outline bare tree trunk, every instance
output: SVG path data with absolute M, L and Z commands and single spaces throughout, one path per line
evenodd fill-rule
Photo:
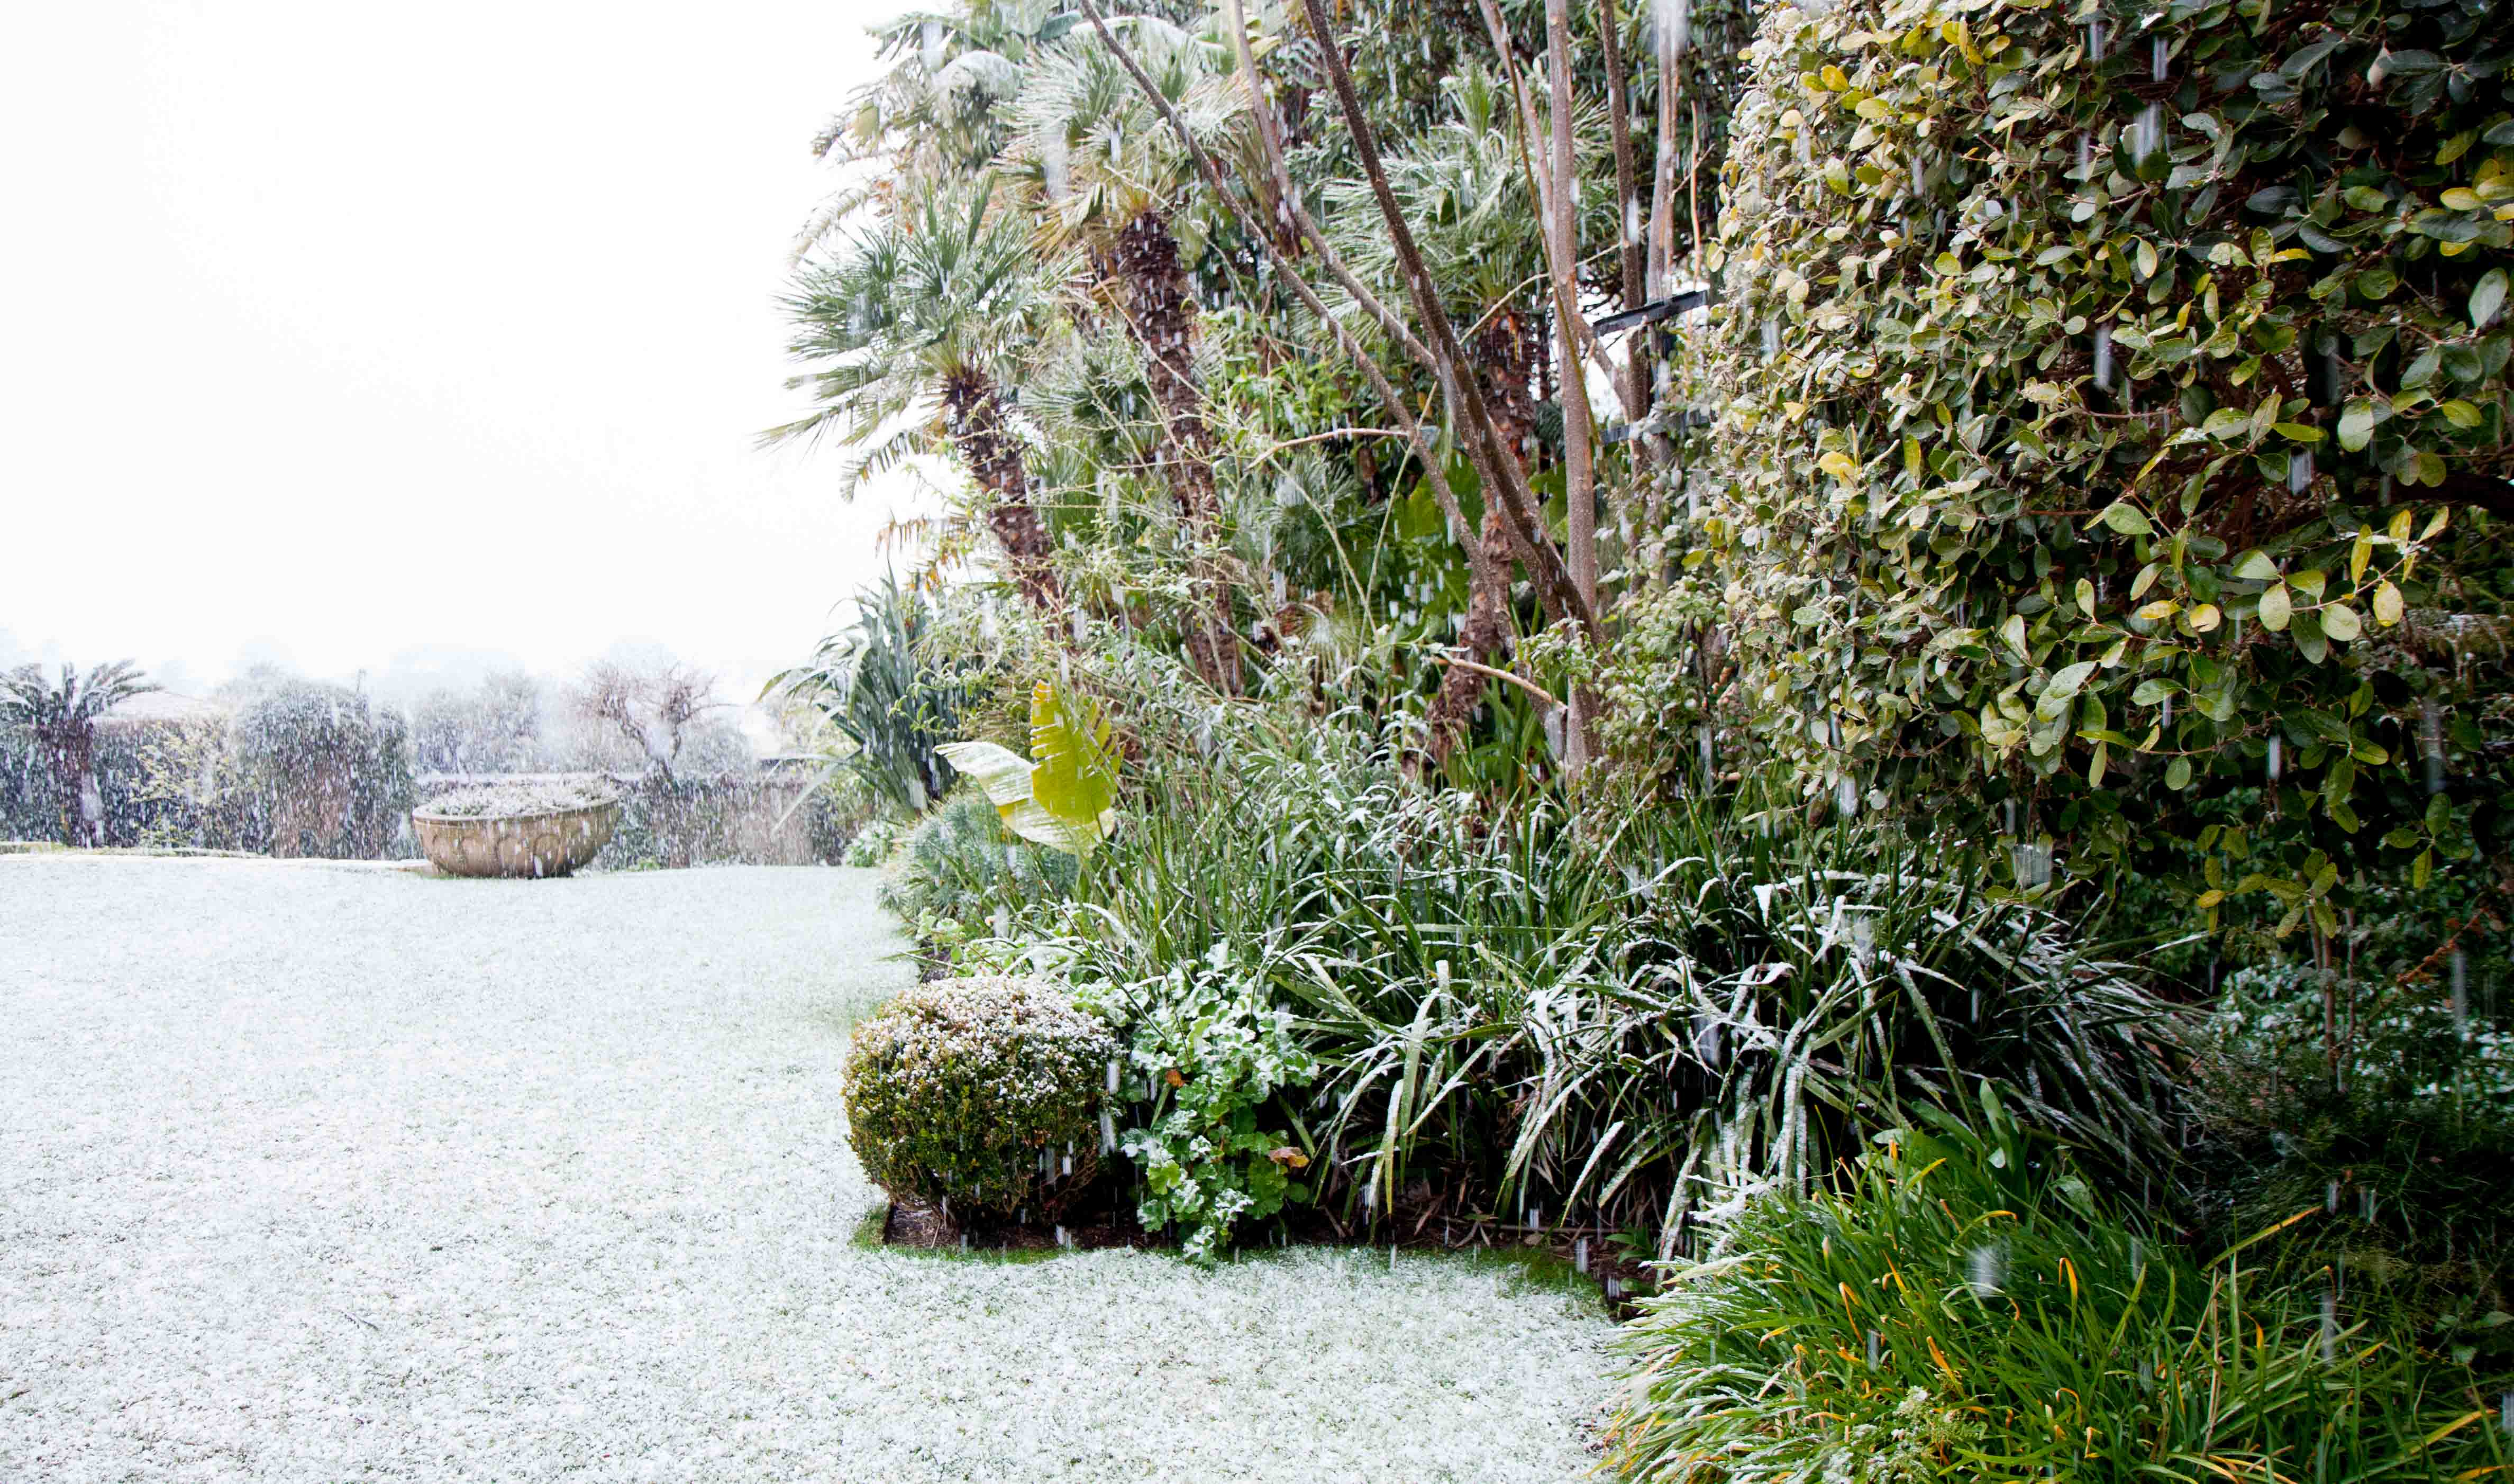
M 1003 551 L 1013 582 L 1042 615 L 1062 614 L 1065 600 L 1051 563 L 1053 542 L 1036 509 L 1030 503 L 1027 472 L 1019 448 L 1006 425 L 1000 396 L 985 376 L 965 371 L 945 379 L 944 398 L 949 430 L 960 459 L 990 497 L 986 518 Z
M 1657 142 L 1648 228 L 1645 293 L 1654 299 L 1673 292 L 1677 140 L 1676 115 L 1682 93 L 1683 39 L 1663 12 L 1653 19 L 1654 42 L 1659 70 Z
M 1574 151 L 1567 0 L 1547 0 L 1553 155 L 1552 223 L 1561 387 L 1566 471 L 1567 565 L 1589 610 L 1597 611 L 1598 563 L 1595 542 L 1595 485 L 1591 438 L 1593 416 L 1578 341 L 1578 249 L 1576 214 L 1579 191 Z
M 1647 300 L 1644 231 L 1641 219 L 1627 83 L 1615 0 L 1601 0 L 1600 27 L 1608 86 L 1609 121 L 1617 182 L 1617 217 L 1624 309 L 1640 308 Z M 1624 398 L 1628 407 L 1646 407 L 1649 332 L 1646 328 L 1629 341 L 1624 367 Z
M 1193 360 L 1196 312 L 1174 236 L 1161 213 L 1145 213 L 1120 231 L 1103 265 L 1111 281 L 1126 296 L 1125 317 L 1148 355 L 1148 379 L 1167 430 L 1160 457 L 1187 532 L 1205 550 L 1196 558 L 1195 576 L 1208 610 L 1189 624 L 1187 639 L 1192 662 L 1205 682 L 1224 695 L 1240 694 L 1240 663 L 1228 576 L 1212 553 L 1221 541 L 1220 505 L 1211 464 L 1212 435 L 1202 416 L 1202 396 Z

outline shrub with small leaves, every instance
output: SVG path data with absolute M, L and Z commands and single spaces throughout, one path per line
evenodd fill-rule
M 1058 1214 L 1096 1174 L 1107 1068 L 1120 1048 L 1106 1023 L 1043 982 L 1006 978 L 980 978 L 940 983 L 902 993 L 856 1027 L 843 1081 L 851 1143 L 871 1179 L 896 1198 L 947 1204 L 953 1218 L 1003 1219 L 1025 1209 L 1042 1217 Z
M 2418 0 L 2399 6 L 2250 0 L 1994 5 L 1975 0 L 1853 0 L 1768 11 L 1732 133 L 1723 214 L 1724 295 L 1708 366 L 1724 491 L 1703 522 L 1697 567 L 1723 574 L 1757 707 L 1815 790 L 1855 807 L 1896 801 L 1973 827 L 1986 812 L 2023 841 L 2058 841 L 2082 870 L 2124 862 L 2165 830 L 2200 845 L 2210 871 L 2184 894 L 2203 911 L 2248 892 L 2273 893 L 2284 922 L 2331 931 L 2352 866 L 2408 877 L 2472 852 L 2471 820 L 2504 793 L 2500 695 L 2514 450 L 2507 429 L 2507 251 L 2514 219 L 2514 131 L 2502 0 Z M 2420 752 L 2453 752 L 2447 803 L 2430 805 Z M 2431 706 L 2451 722 L 2431 745 Z

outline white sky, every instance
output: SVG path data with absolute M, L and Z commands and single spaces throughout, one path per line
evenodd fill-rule
M 625 639 L 657 643 L 719 671 L 742 700 L 830 627 L 831 608 L 884 566 L 873 541 L 895 495 L 838 501 L 839 451 L 755 453 L 752 435 L 798 411 L 775 305 L 793 230 L 833 180 L 808 141 L 874 64 L 865 25 L 898 3 L 365 5 L 241 0 L 187 4 L 81 0 L 12 8 L 0 70 L 0 660 L 138 658 L 185 689 L 206 689 L 249 656 L 278 658 L 312 675 L 463 673 L 494 658 L 562 674 Z

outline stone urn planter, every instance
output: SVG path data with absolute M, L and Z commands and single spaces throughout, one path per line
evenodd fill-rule
M 414 810 L 411 819 L 424 856 L 442 872 L 466 877 L 553 877 L 567 875 L 588 863 L 613 837 L 622 809 L 617 795 L 587 788 L 526 790 L 488 788 L 458 792 Z

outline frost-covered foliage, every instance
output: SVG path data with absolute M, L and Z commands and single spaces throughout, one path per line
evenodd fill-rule
M 2174 883 L 2202 912 L 2255 892 L 2330 935 L 2357 872 L 2417 882 L 2458 857 L 2474 800 L 2503 791 L 2502 634 L 2508 582 L 2507 277 L 2514 155 L 2502 0 L 2397 5 L 2195 0 L 2130 8 L 1858 0 L 1767 10 L 1732 139 L 1722 234 L 1727 263 L 1710 371 L 1723 489 L 1700 533 L 1727 574 L 1743 677 L 1769 737 L 1817 795 L 1844 783 L 1980 834 L 2044 835 L 2077 861 L 2187 871 L 2171 841 L 2195 839 L 2211 868 Z M 2449 745 L 2470 785 L 2431 810 L 2419 753 Z M 2422 704 L 2453 712 L 2451 736 L 2422 740 Z
M 60 836 L 63 843 L 98 846 L 107 843 L 103 800 L 96 775 L 97 721 L 120 702 L 157 689 L 128 661 L 98 665 L 82 677 L 73 665 L 61 665 L 58 680 L 47 680 L 39 665 L 24 665 L 0 673 L 0 732 L 16 733 L 33 743 L 33 751 L 44 759 L 62 803 Z
M 845 846 L 841 863 L 854 868 L 878 867 L 889 858 L 903 836 L 900 826 L 887 820 L 872 820 L 863 824 Z
M 892 873 L 883 886 L 884 903 L 920 928 L 949 923 L 967 935 L 990 931 L 994 910 L 1055 900 L 1070 892 L 1078 873 L 1074 859 L 1019 839 L 1004 828 L 995 807 L 972 787 L 964 787 L 915 823 L 892 862 Z
M 492 672 L 467 689 L 438 687 L 412 706 L 414 766 L 422 773 L 468 774 L 541 771 L 553 767 L 553 739 L 547 738 L 549 701 L 540 680 L 526 672 Z
M 2181 1101 L 2169 1061 L 2175 1016 L 2124 965 L 2091 952 L 2064 918 L 1981 884 L 1888 832 L 1804 822 L 1756 789 L 1680 809 L 1657 804 L 1580 816 L 1538 802 L 1497 821 L 1476 797 L 1410 786 L 1390 762 L 1321 728 L 1291 747 L 1235 735 L 1211 756 L 1138 769 L 1126 825 L 1096 858 L 1078 905 L 1029 921 L 1054 960 L 1146 1048 L 1191 1045 L 1216 1025 L 1269 1034 L 1280 1011 L 1316 1075 L 1285 1076 L 1246 1129 L 1303 1130 L 1253 1154 L 1299 1143 L 1317 1198 L 1362 1226 L 1393 1220 L 1403 1201 L 1580 1220 L 1634 1232 L 1671 1254 L 1688 1210 L 1759 1185 L 1818 1183 L 1871 1133 L 1990 1082 L 2029 1125 L 2082 1146 L 2088 1167 L 2131 1187 L 2169 1169 Z M 1172 1144 L 1157 1085 L 1143 1088 L 1141 1158 L 1177 1162 L 1202 1198 L 1208 1183 Z
M 855 1027 L 844 1082 L 851 1142 L 870 1178 L 898 1198 L 939 1203 L 954 1218 L 1006 1219 L 1023 1210 L 1052 1216 L 1083 1189 L 1097 1170 L 1107 1072 L 1119 1045 L 1104 1022 L 1041 981 L 998 977 L 949 981 L 904 992 Z
M 1308 1201 L 1312 1186 L 1295 1173 L 1310 1166 L 1312 1152 L 1281 1128 L 1261 1127 L 1261 1115 L 1277 1095 L 1306 1087 L 1318 1073 L 1318 1061 L 1295 1031 L 1291 1012 L 1274 1005 L 1265 980 L 1231 963 L 1226 945 L 1218 943 L 1202 963 L 1178 966 L 1156 982 L 1134 984 L 1106 997 L 1121 1023 L 1132 1024 L 1129 1061 L 1140 1080 L 1127 1088 L 1132 1102 L 1148 1114 L 1146 1125 L 1127 1129 L 1121 1145 L 1143 1180 L 1139 1216 L 1147 1229 L 1180 1228 L 1183 1250 L 1192 1261 L 1210 1263 L 1227 1251 L 1237 1224 L 1274 1216 L 1288 1201 Z
M 519 817 L 586 809 L 618 802 L 622 796 L 619 789 L 601 777 L 507 782 L 458 789 L 427 802 L 424 813 L 458 818 Z
M 2328 976 L 2308 964 L 2282 963 L 2243 969 L 2228 978 L 2223 993 L 2202 1029 L 2219 1054 L 2265 1065 L 2303 1058 L 2321 1062 L 2343 1084 L 2386 1086 L 2409 1098 L 2437 1100 L 2465 1117 L 2494 1120 L 2514 1129 L 2514 1034 L 2491 1018 L 2494 1006 L 2469 1003 L 2473 990 L 2463 986 L 2464 1002 L 2457 1013 L 2448 984 L 2429 982 L 2411 989 L 2379 980 L 2365 982 L 2336 967 Z
M 284 676 L 256 676 L 246 681 L 229 736 L 241 779 L 240 802 L 259 847 L 276 855 L 356 859 L 380 857 L 404 831 L 414 790 L 406 723 L 399 712 L 374 704 L 368 697 L 346 687 Z
M 945 797 L 956 776 L 935 748 L 962 735 L 960 713 L 967 704 L 976 666 L 934 641 L 945 605 L 918 586 L 904 586 L 893 577 L 857 594 L 857 621 L 849 628 L 825 637 L 810 662 L 774 676 L 770 687 L 791 703 L 809 709 L 854 747 L 831 761 L 873 796 L 902 814 L 920 814 Z

